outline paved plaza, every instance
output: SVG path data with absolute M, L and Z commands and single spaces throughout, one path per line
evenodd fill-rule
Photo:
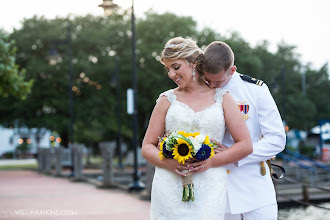
M 130 219 L 139 220 L 149 219 L 150 202 L 139 199 L 137 194 L 131 193 L 118 189 L 100 189 L 91 184 L 84 182 L 73 182 L 66 178 L 62 178 L 43 175 L 31 170 L 8 170 L 4 171 L 0 171 L 0 219 L 47 219 L 67 219 L 120 220 Z

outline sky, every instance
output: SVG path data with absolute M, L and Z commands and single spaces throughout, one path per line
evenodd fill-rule
M 330 15 L 329 10 L 330 2 L 327 0 L 229 0 L 225 1 L 221 0 L 205 0 L 201 1 L 193 0 L 134 0 L 135 16 L 141 18 L 147 10 L 152 9 L 157 13 L 171 12 L 178 15 L 191 16 L 197 21 L 199 27 L 210 27 L 221 34 L 226 35 L 233 31 L 239 32 L 243 39 L 248 42 L 253 46 L 266 39 L 271 45 L 270 50 L 274 52 L 278 43 L 283 41 L 290 45 L 297 46 L 295 52 L 301 55 L 302 64 L 311 63 L 313 68 L 319 68 L 327 62 L 330 63 Z M 12 1 L 2 1 L 0 5 L 0 28 L 10 32 L 15 28 L 20 28 L 21 22 L 26 18 L 30 18 L 35 15 L 41 16 L 42 15 L 47 18 L 64 17 L 69 14 L 76 15 L 81 15 L 90 14 L 101 17 L 104 13 L 102 8 L 97 6 L 103 2 L 102 0 L 55 0 L 51 1 L 43 0 L 14 0 Z M 131 8 L 132 0 L 114 0 L 114 2 L 123 8 Z

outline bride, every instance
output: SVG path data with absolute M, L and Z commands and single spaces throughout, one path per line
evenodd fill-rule
M 168 90 L 160 95 L 153 110 L 147 130 L 142 145 L 142 154 L 147 161 L 156 167 L 152 186 L 151 207 L 151 219 L 180 219 L 197 219 L 215 219 L 219 220 L 224 218 L 226 201 L 226 185 L 227 173 L 223 165 L 234 163 L 250 154 L 253 150 L 250 135 L 235 101 L 227 90 L 221 89 L 210 89 L 195 68 L 196 64 L 202 57 L 202 51 L 193 40 L 178 37 L 170 40 L 166 43 L 161 55 L 161 61 L 168 72 L 168 76 L 177 84 L 177 88 Z M 182 131 L 193 133 L 200 132 L 221 143 L 226 127 L 229 130 L 235 142 L 233 146 L 217 154 L 198 167 L 200 172 L 194 173 L 192 177 L 194 186 L 195 201 L 182 202 L 182 193 L 183 189 L 181 179 L 189 169 L 189 163 L 184 165 L 179 163 L 174 159 L 169 158 L 159 159 L 158 137 L 162 137 L 164 133 Z

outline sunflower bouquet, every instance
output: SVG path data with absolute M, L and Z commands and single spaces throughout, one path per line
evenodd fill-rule
M 194 133 L 189 133 L 182 131 L 170 133 L 167 137 L 161 138 L 159 155 L 161 159 L 166 158 L 172 158 L 176 160 L 180 163 L 184 164 L 186 160 L 193 158 L 197 159 L 199 161 L 205 160 L 214 156 L 214 150 L 217 146 L 214 142 L 210 142 L 209 136 L 202 135 L 198 132 Z M 182 201 L 186 202 L 191 200 L 194 201 L 194 192 L 193 188 L 192 175 L 191 173 L 187 173 L 185 177 L 182 177 L 183 190 L 183 194 Z

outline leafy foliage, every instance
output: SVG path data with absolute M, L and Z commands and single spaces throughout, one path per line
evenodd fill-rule
M 42 17 L 35 17 L 24 20 L 22 27 L 10 34 L 10 39 L 16 41 L 17 50 L 16 63 L 25 69 L 28 82 L 34 81 L 31 94 L 27 96 L 26 100 L 18 101 L 11 97 L 0 99 L 0 124 L 7 126 L 44 127 L 58 132 L 65 145 L 68 144 L 69 117 L 69 93 L 72 89 L 74 96 L 74 119 L 75 141 L 85 143 L 89 145 L 105 140 L 115 139 L 118 129 L 117 120 L 119 116 L 121 131 L 123 138 L 129 140 L 132 136 L 132 117 L 126 113 L 126 90 L 132 86 L 132 55 L 131 44 L 132 36 L 130 14 L 125 11 L 121 14 L 114 14 L 109 18 L 92 16 L 59 18 L 49 20 Z M 270 52 L 268 41 L 262 42 L 253 48 L 236 32 L 226 37 L 207 27 L 199 30 L 196 22 L 190 17 L 183 17 L 168 13 L 158 15 L 150 10 L 144 17 L 136 21 L 136 43 L 138 92 L 137 90 L 139 138 L 142 139 L 152 110 L 160 93 L 176 86 L 168 77 L 159 59 L 160 53 L 166 41 L 175 36 L 190 37 L 196 40 L 203 50 L 211 41 L 220 40 L 227 42 L 232 48 L 235 54 L 235 63 L 239 72 L 248 75 L 264 80 L 271 90 L 282 116 L 288 123 L 291 128 L 307 129 L 316 124 L 319 119 L 328 118 L 330 114 L 329 97 L 330 89 L 327 63 L 319 70 L 314 70 L 307 66 L 302 65 L 299 59 L 299 55 L 295 53 L 295 47 L 284 43 L 280 43 L 275 53 Z M 72 29 L 71 33 L 73 60 L 73 88 L 69 87 L 69 65 L 67 37 L 69 25 Z M 56 65 L 50 65 L 47 59 L 51 46 L 54 42 L 61 57 Z M 306 74 L 306 95 L 302 94 L 301 87 L 301 73 Z M 116 57 L 119 57 L 118 81 L 114 81 L 116 73 Z M 25 90 L 21 88 L 16 91 L 26 94 Z M 117 112 L 118 102 L 122 112 Z M 118 97 L 116 93 L 118 85 L 120 92 Z M 10 55 L 15 56 L 14 50 Z
M 8 35 L 4 32 L 0 30 L 0 97 L 7 97 L 11 95 L 19 99 L 25 99 L 28 93 L 30 93 L 33 80 L 26 81 L 25 73 L 24 69 L 21 71 L 16 63 L 16 52 L 15 41 L 10 39 Z

